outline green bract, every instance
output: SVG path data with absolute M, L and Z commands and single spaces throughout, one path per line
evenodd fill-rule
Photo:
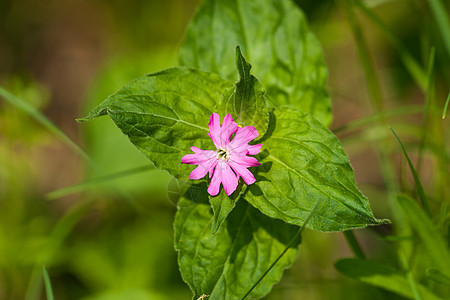
M 228 112 L 233 115 L 235 122 L 241 126 L 254 126 L 258 131 L 259 135 L 258 140 L 266 133 L 269 123 L 269 113 L 271 105 L 265 96 L 265 92 L 264 88 L 258 80 L 252 75 L 249 73 L 252 67 L 245 59 L 242 55 L 239 46 L 236 49 L 236 68 L 239 74 L 239 80 L 234 87 L 225 91 L 223 97 L 220 102 L 218 109 L 220 115 L 225 116 Z

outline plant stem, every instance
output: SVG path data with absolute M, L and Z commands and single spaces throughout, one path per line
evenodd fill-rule
M 358 258 L 362 259 L 366 259 L 366 257 L 354 234 L 355 233 L 351 230 L 349 230 L 343 232 L 347 242 L 355 256 Z

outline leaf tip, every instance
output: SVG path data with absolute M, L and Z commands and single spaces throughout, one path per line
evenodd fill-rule
M 78 118 L 74 120 L 78 123 L 83 123 L 89 121 L 90 119 L 86 117 L 82 118 Z

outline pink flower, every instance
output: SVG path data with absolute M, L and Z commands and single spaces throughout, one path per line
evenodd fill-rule
M 218 194 L 222 183 L 227 196 L 231 195 L 237 188 L 239 177 L 242 177 L 245 183 L 249 185 L 256 181 L 253 175 L 247 168 L 260 165 L 256 158 L 248 156 L 258 154 L 261 148 L 262 144 L 254 145 L 247 144 L 258 136 L 258 131 L 252 126 L 240 127 L 236 124 L 229 113 L 224 117 L 222 126 L 220 126 L 220 117 L 217 113 L 213 113 L 209 120 L 209 125 L 210 133 L 208 133 L 217 149 L 215 150 L 202 150 L 196 147 L 189 148 L 195 153 L 186 155 L 182 158 L 181 163 L 199 165 L 190 174 L 189 179 L 202 179 L 208 172 L 211 182 L 207 190 L 210 195 L 214 196 Z M 235 132 L 235 136 L 231 142 L 230 139 Z

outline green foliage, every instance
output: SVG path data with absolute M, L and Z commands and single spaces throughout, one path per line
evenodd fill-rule
M 187 178 L 191 167 L 180 163 L 182 156 L 190 152 L 189 147 L 194 146 L 204 149 L 212 148 L 212 143 L 207 134 L 208 130 L 206 123 L 223 91 L 232 84 L 213 74 L 182 67 L 177 67 L 141 77 L 129 83 L 98 106 L 85 118 L 78 121 L 85 121 L 103 115 L 108 114 L 117 126 L 129 137 L 131 142 L 152 161 L 157 168 L 165 170 L 175 177 Z
M 296 255 L 301 231 L 298 226 L 320 231 L 340 231 L 388 222 L 375 219 L 365 198 L 356 186 L 353 170 L 337 138 L 326 127 L 331 121 L 329 99 L 325 91 L 325 73 L 320 49 L 306 27 L 304 17 L 290 1 L 267 1 L 262 7 L 250 1 L 206 1 L 195 17 L 181 52 L 181 59 L 184 64 L 220 74 L 224 79 L 215 74 L 185 67 L 172 68 L 141 77 L 129 83 L 108 98 L 81 121 L 86 121 L 107 114 L 137 148 L 158 168 L 184 181 L 193 167 L 181 163 L 181 158 L 189 152 L 191 145 L 203 149 L 213 149 L 213 144 L 208 135 L 207 121 L 212 112 L 218 112 L 223 117 L 229 112 L 240 126 L 254 126 L 259 132 L 259 142 L 263 143 L 263 150 L 257 157 L 263 166 L 251 169 L 258 181 L 248 187 L 241 182 L 237 191 L 229 198 L 222 190 L 216 198 L 207 195 L 205 182 L 193 185 L 182 193 L 175 222 L 176 245 L 181 273 L 196 297 L 207 295 L 212 299 L 240 299 L 244 297 L 263 297 L 281 277 L 283 269 L 291 265 Z M 234 86 L 228 81 L 233 79 L 228 67 L 233 60 L 229 55 L 229 44 L 241 44 L 267 88 L 267 94 L 274 103 L 269 102 L 265 96 L 266 90 L 256 77 L 250 74 L 251 67 L 237 46 L 235 58 L 239 79 Z M 212 34 L 209 30 L 219 25 L 226 42 L 204 49 Z M 269 17 L 260 27 L 257 23 L 241 24 L 237 31 L 232 20 L 236 17 L 244 23 L 254 18 Z M 283 43 L 293 49 L 278 48 Z M 270 14 L 268 8 L 277 8 Z M 274 38 L 268 40 L 264 34 Z
M 252 284 L 256 283 L 277 257 L 289 246 L 289 250 L 286 253 L 250 294 L 250 298 L 261 298 L 269 292 L 273 284 L 280 280 L 283 270 L 291 265 L 297 256 L 297 245 L 301 242 L 298 238 L 292 241 L 299 229 L 295 226 L 289 225 L 281 221 L 270 218 L 262 214 L 242 199 L 238 201 L 235 208 L 224 222 L 216 234 L 210 233 L 212 215 L 210 207 L 207 203 L 206 185 L 203 185 L 200 198 L 193 199 L 185 198 L 181 200 L 175 220 L 175 240 L 176 248 L 179 252 L 178 261 L 183 278 L 191 287 L 196 299 L 202 295 L 209 295 L 209 299 L 241 299 L 250 288 Z
M 435 266 L 448 276 L 450 273 L 450 255 L 445 241 L 433 225 L 431 220 L 415 201 L 411 198 L 405 195 L 398 195 L 397 200 L 408 219 L 412 227 L 422 241 L 423 245 L 426 249 L 429 256 L 434 262 Z
M 398 271 L 392 267 L 379 262 L 363 260 L 361 259 L 342 259 L 336 262 L 335 266 L 337 270 L 347 276 L 361 281 L 393 292 L 408 298 L 415 298 L 414 291 L 411 289 L 410 284 L 404 273 Z M 442 299 L 420 284 L 418 287 L 418 293 L 425 299 L 435 300 Z
M 205 204 L 208 200 L 205 186 L 197 185 L 191 187 L 196 193 L 187 191 L 183 197 L 195 196 L 188 199 L 196 204 L 187 205 L 185 199 L 180 202 L 175 227 L 177 234 L 176 247 L 179 252 L 179 266 L 184 279 L 197 297 L 208 294 L 214 299 L 235 299 L 249 294 L 254 297 L 261 297 L 268 293 L 274 283 L 278 281 L 284 268 L 292 264 L 296 251 L 296 244 L 291 244 L 290 239 L 297 237 L 295 225 L 322 231 L 339 231 L 387 222 L 374 219 L 367 200 L 356 187 L 353 171 L 339 141 L 326 127 L 312 116 L 286 106 L 278 106 L 270 113 L 271 105 L 264 96 L 264 88 L 255 77 L 250 74 L 251 66 L 236 47 L 236 64 L 240 79 L 234 86 L 214 74 L 184 67 L 173 68 L 144 76 L 131 82 L 96 107 L 82 122 L 107 114 L 136 147 L 147 156 L 157 168 L 164 170 L 177 178 L 186 179 L 193 167 L 181 164 L 181 158 L 188 153 L 191 146 L 207 149 L 214 147 L 207 133 L 206 122 L 213 111 L 219 111 L 222 117 L 229 112 L 241 126 L 254 125 L 258 130 L 265 150 L 257 156 L 262 165 L 254 170 L 257 182 L 246 188 L 242 183 L 232 197 L 227 197 L 223 190 L 217 197 L 209 197 L 210 206 Z M 285 254 L 286 247 L 295 249 Z M 317 105 L 311 112 L 322 109 Z
M 222 100 L 218 108 L 219 112 L 223 115 L 230 112 L 235 121 L 241 126 L 254 126 L 258 131 L 260 139 L 263 136 L 267 130 L 269 122 L 269 115 L 270 105 L 265 96 L 265 92 L 264 88 L 258 80 L 254 76 L 250 74 L 251 65 L 244 59 L 238 45 L 236 48 L 236 65 L 239 75 L 239 80 L 234 87 L 229 89 L 224 92 Z
M 297 6 L 290 0 L 266 0 L 258 1 L 236 0 L 206 0 L 196 13 L 187 30 L 185 41 L 180 50 L 180 64 L 216 73 L 231 81 L 236 79 L 236 74 L 232 64 L 235 46 L 240 45 L 244 54 L 254 67 L 254 72 L 266 89 L 268 97 L 272 99 L 276 105 L 290 104 L 305 113 L 310 113 L 327 126 L 331 123 L 331 104 L 326 89 L 327 70 L 324 64 L 320 45 L 309 30 L 304 16 Z
M 265 150 L 258 156 L 262 166 L 255 169 L 257 182 L 249 187 L 245 198 L 253 205 L 269 216 L 281 219 L 289 223 L 301 226 L 312 211 L 314 206 L 319 203 L 317 212 L 306 226 L 311 229 L 322 231 L 338 231 L 386 222 L 375 219 L 370 209 L 368 201 L 356 187 L 353 170 L 337 138 L 323 125 L 310 115 L 301 113 L 292 109 L 285 108 L 281 111 L 276 111 L 271 121 L 270 127 L 271 133 L 269 138 L 263 141 Z
M 238 186 L 235 192 L 231 195 L 227 196 L 224 190 L 225 189 L 221 189 L 218 195 L 213 197 L 214 196 L 209 196 L 209 200 L 213 211 L 212 233 L 216 233 L 227 216 L 232 211 L 243 192 L 245 191 L 246 187 L 241 181 Z
M 357 189 L 352 168 L 337 138 L 319 122 L 309 115 L 284 107 L 282 111 L 277 110 L 272 118 L 267 139 L 263 141 L 265 150 L 258 156 L 262 166 L 255 169 L 258 182 L 250 186 L 245 197 L 249 202 L 267 215 L 299 226 L 303 224 L 317 202 L 321 202 L 318 211 L 306 227 L 322 231 L 336 231 L 382 223 L 374 218 L 367 200 Z M 221 91 L 225 89 L 228 82 L 210 74 L 185 68 L 174 68 L 142 77 L 132 82 L 107 99 L 104 103 L 93 110 L 86 120 L 102 115 L 108 114 L 120 129 L 129 137 L 131 142 L 140 150 L 158 167 L 177 177 L 186 178 L 192 167 L 180 164 L 181 157 L 188 153 L 189 146 L 196 146 L 203 149 L 211 148 L 211 142 L 207 135 L 208 129 L 202 126 L 206 121 Z M 214 232 L 234 205 L 234 200 L 222 202 L 225 207 L 218 209 L 219 204 L 215 201 L 215 212 L 221 211 L 221 217 L 216 217 L 213 228 Z M 248 94 L 245 107 L 253 105 L 257 99 Z M 242 115 L 247 118 L 247 113 L 254 115 L 254 111 L 245 110 Z

